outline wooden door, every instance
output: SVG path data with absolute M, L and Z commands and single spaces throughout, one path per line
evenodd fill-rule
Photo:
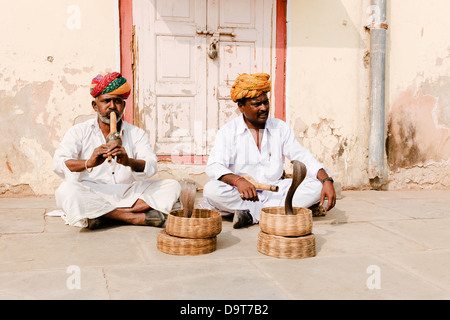
M 133 15 L 135 23 L 135 59 L 134 82 L 135 87 L 134 116 L 135 124 L 148 130 L 155 152 L 160 158 L 183 159 L 187 162 L 197 162 L 203 156 L 207 156 L 214 143 L 215 134 L 220 127 L 238 114 L 236 104 L 230 100 L 230 89 L 235 79 L 239 74 L 261 72 L 272 73 L 274 66 L 272 62 L 272 43 L 274 0 L 137 0 L 134 2 Z

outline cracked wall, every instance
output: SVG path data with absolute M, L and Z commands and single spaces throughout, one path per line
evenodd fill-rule
M 293 127 L 300 142 L 321 160 L 344 189 L 369 188 L 367 169 L 368 163 L 369 110 L 370 34 L 364 27 L 367 20 L 367 8 L 371 1 L 341 0 L 322 0 L 314 1 L 301 0 L 291 2 L 289 27 L 290 31 L 289 102 L 288 110 L 289 122 Z M 450 8 L 450 2 L 443 0 L 435 0 L 424 6 L 421 0 L 397 0 L 387 2 L 388 24 L 386 62 L 386 161 L 389 170 L 388 182 L 384 189 L 450 189 L 450 91 L 450 36 L 446 31 L 450 26 L 447 13 Z
M 290 42 L 289 91 L 288 122 L 293 128 L 300 143 L 312 152 L 315 157 L 325 165 L 329 172 L 345 189 L 366 188 L 368 184 L 367 163 L 367 150 L 369 121 L 368 102 L 369 92 L 368 71 L 368 34 L 364 29 L 366 1 L 342 0 L 301 1 L 291 1 L 289 26 L 291 38 Z
M 116 57 L 114 1 L 104 0 L 57 1 L 0 0 L 2 7 L 9 9 L 0 11 L 0 18 L 4 27 L 0 57 L 0 102 L 2 139 L 0 143 L 0 196 L 17 193 L 32 194 L 52 194 L 61 181 L 51 170 L 51 159 L 64 133 L 75 123 L 95 115 L 90 104 L 89 83 L 98 72 L 115 71 Z M 322 162 L 344 189 L 369 188 L 367 169 L 369 122 L 369 35 L 365 28 L 369 0 L 297 0 L 290 2 L 288 24 L 289 28 L 288 103 L 287 107 L 288 123 L 293 127 L 298 140 Z M 450 188 L 449 136 L 450 118 L 450 36 L 446 31 L 450 26 L 447 14 L 450 4 L 447 0 L 435 0 L 424 6 L 422 0 L 397 0 L 388 2 L 388 28 L 386 87 L 386 145 L 387 163 L 390 169 L 387 189 L 399 189 Z M 206 178 L 199 167 L 179 167 L 162 164 L 161 175 L 171 177 L 185 172 L 191 178 L 202 181 Z M 147 114 L 135 115 L 138 120 L 148 118 Z M 143 88 L 140 99 L 149 100 Z
M 113 71 L 115 67 L 115 49 L 114 2 L 103 0 L 93 2 L 89 1 L 72 1 L 65 0 L 51 1 L 35 1 L 19 0 L 14 2 L 1 0 L 2 7 L 9 9 L 0 11 L 0 19 L 2 23 L 2 46 L 0 51 L 0 125 L 2 138 L 0 144 L 0 196 L 43 194 L 52 194 L 61 181 L 52 171 L 51 165 L 53 154 L 64 134 L 77 118 L 94 114 L 90 104 L 89 87 L 91 79 L 100 72 Z
M 450 35 L 444 31 L 450 27 L 450 23 L 446 14 L 450 8 L 450 2 L 443 0 L 435 0 L 424 6 L 420 0 L 390 1 L 388 9 L 388 17 L 390 24 L 388 35 L 387 102 L 387 134 L 386 145 L 387 161 L 390 169 L 388 189 L 450 189 L 450 77 Z

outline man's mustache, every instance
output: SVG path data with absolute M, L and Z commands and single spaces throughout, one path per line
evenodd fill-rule
M 116 116 L 118 120 L 121 115 L 117 110 L 108 110 L 105 115 L 106 117 L 110 118 L 111 113 L 113 113 L 113 111 L 116 115 Z
M 110 123 L 110 116 L 113 111 L 116 115 L 117 122 L 118 124 L 121 120 L 122 122 L 122 115 L 124 114 L 118 114 L 120 113 L 116 111 L 118 110 L 109 110 L 107 111 L 106 111 L 105 115 L 100 114 L 100 112 L 98 112 L 98 115 L 101 121 L 104 123 L 109 125 Z

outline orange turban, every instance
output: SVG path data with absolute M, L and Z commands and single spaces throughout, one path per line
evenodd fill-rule
M 263 73 L 248 74 L 244 73 L 237 77 L 233 86 L 231 90 L 231 99 L 235 102 L 243 98 L 253 98 L 257 97 L 263 93 L 271 91 L 271 86 L 270 75 Z

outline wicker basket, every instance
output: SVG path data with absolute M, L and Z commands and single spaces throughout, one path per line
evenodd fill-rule
M 260 219 L 259 223 L 262 231 L 268 234 L 281 236 L 294 237 L 306 235 L 312 233 L 312 213 L 310 209 L 294 207 L 293 210 L 294 215 L 285 215 L 285 207 L 270 207 L 266 208 L 263 208 L 260 213 Z
M 182 210 L 173 210 L 168 216 L 165 229 L 166 229 L 167 234 L 178 237 L 196 239 L 211 238 L 216 236 L 222 231 L 222 221 L 221 214 L 217 211 L 201 209 L 194 209 L 193 213 L 191 218 L 185 218 Z
M 314 257 L 316 253 L 315 246 L 315 238 L 314 234 L 311 234 L 299 237 L 286 237 L 268 234 L 261 231 L 258 236 L 258 241 L 257 248 L 260 253 L 270 256 L 282 259 L 300 259 Z
M 172 236 L 166 233 L 164 229 L 158 233 L 157 238 L 157 247 L 160 251 L 168 254 L 179 255 L 191 255 L 189 256 L 206 254 L 215 251 L 216 247 L 216 237 L 209 238 L 203 239 L 197 239 L 181 238 Z

